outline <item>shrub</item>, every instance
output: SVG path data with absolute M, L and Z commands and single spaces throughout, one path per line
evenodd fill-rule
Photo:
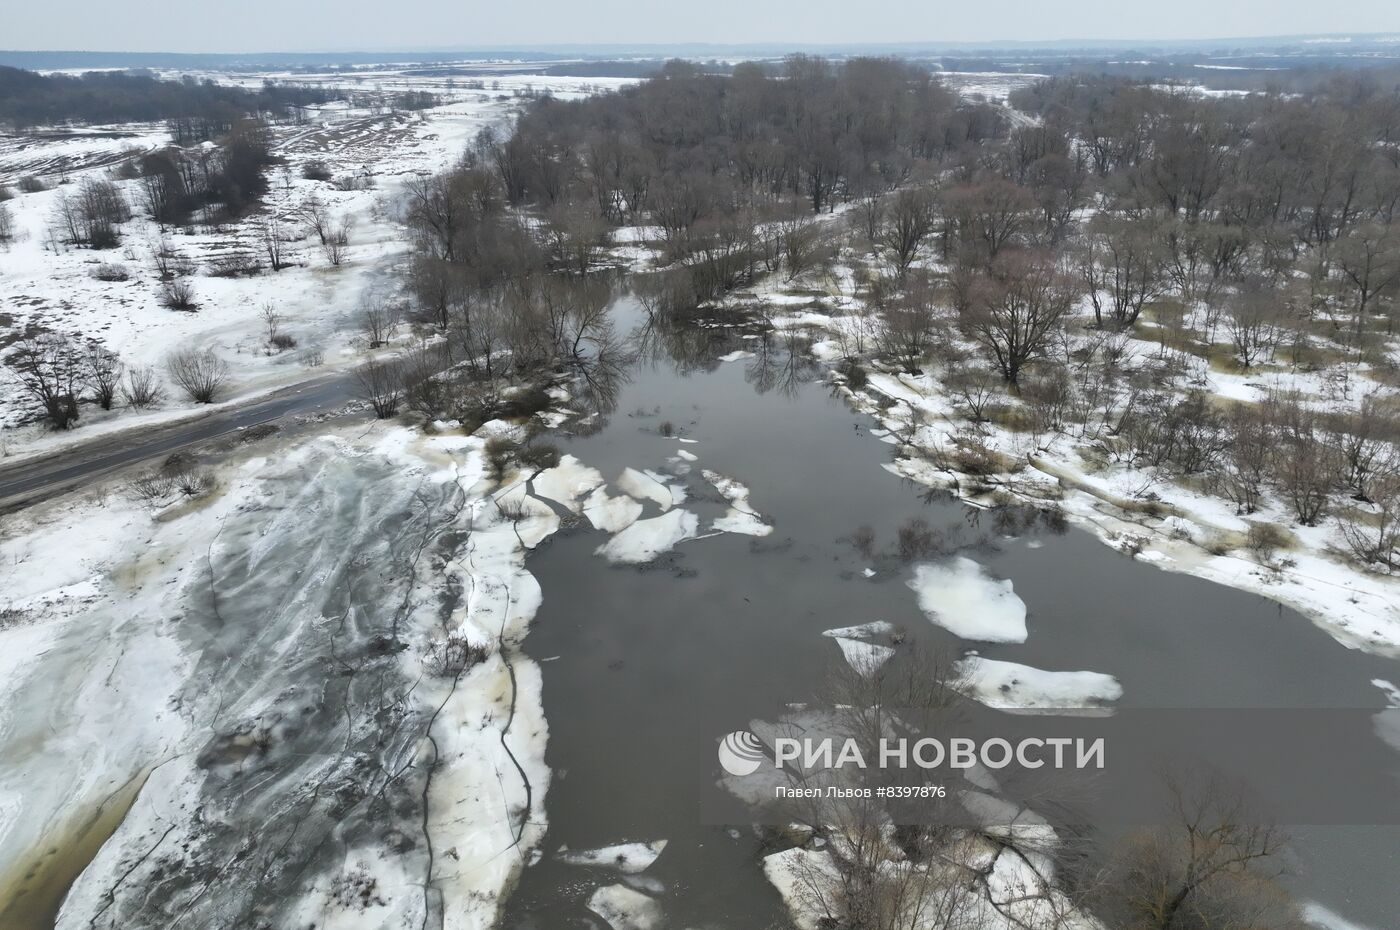
M 166 459 L 160 468 L 144 474 L 133 480 L 130 490 L 138 499 L 148 503 L 159 502 L 177 492 L 190 497 L 200 496 L 208 492 L 215 484 L 212 474 L 206 471 L 198 471 L 195 467 L 195 460 L 186 453 L 175 453 Z
M 166 360 L 166 368 L 172 380 L 193 400 L 199 403 L 212 403 L 228 381 L 229 371 L 227 364 L 211 350 L 199 351 L 192 349 L 185 349 L 170 354 Z
M 359 175 L 345 175 L 335 179 L 334 183 L 338 190 L 347 192 L 369 190 L 376 186 L 372 176 L 365 174 Z
M 488 645 L 480 643 L 473 643 L 454 631 L 445 640 L 435 641 L 430 644 L 424 657 L 424 664 L 430 674 L 441 677 L 455 678 L 467 669 L 485 660 L 489 652 Z
M 283 333 L 279 333 L 271 337 L 270 342 L 273 348 L 280 352 L 292 349 L 296 347 L 297 341 L 295 337 L 289 334 Z
M 161 469 L 142 475 L 133 480 L 130 489 L 132 493 L 138 500 L 148 503 L 153 503 L 164 499 L 172 494 L 175 488 L 175 478 Z
M 386 420 L 396 415 L 404 397 L 402 365 L 394 361 L 384 362 L 372 359 L 357 369 L 355 373 L 361 397 L 370 404 L 377 418 Z
M 311 159 L 304 163 L 302 170 L 302 177 L 308 180 L 327 182 L 331 180 L 333 176 L 329 167 L 323 159 Z
M 1270 562 L 1278 549 L 1287 547 L 1290 543 L 1289 534 L 1282 528 L 1275 524 L 1266 522 L 1250 522 L 1246 535 L 1245 546 L 1262 562 Z
M 124 265 L 113 263 L 101 263 L 90 274 L 97 280 L 112 283 L 130 281 L 130 274 Z
M 980 440 L 973 437 L 960 437 L 955 442 L 955 446 L 949 453 L 949 460 L 955 470 L 971 476 L 988 476 L 999 473 L 1002 469 L 1002 463 L 996 453 Z
M 37 193 L 46 191 L 50 188 L 42 179 L 34 175 L 23 176 L 18 183 L 19 190 L 23 193 Z
M 264 265 L 250 252 L 236 252 L 221 256 L 211 261 L 208 272 L 211 276 L 225 278 L 255 276 L 262 272 Z
M 133 408 L 141 409 L 153 406 L 159 403 L 163 395 L 163 390 L 154 370 L 149 367 L 127 369 L 125 378 L 121 386 L 121 392 L 126 403 Z
M 505 474 L 516 449 L 516 444 L 507 437 L 499 436 L 494 436 L 487 439 L 483 451 L 484 459 L 492 476 L 499 480 Z
M 24 609 L 10 606 L 0 607 L 0 631 L 10 627 L 17 626 L 25 620 L 27 613 Z
M 1342 539 L 1354 557 L 1368 565 L 1382 565 L 1392 569 L 1397 566 L 1400 553 L 1400 474 L 1388 472 L 1372 482 L 1371 493 L 1373 511 L 1352 507 L 1338 516 Z
M 194 290 L 191 284 L 183 279 L 173 279 L 162 282 L 161 286 L 160 303 L 168 309 L 185 312 L 194 311 L 197 307 L 194 297 Z
M 516 392 L 500 404 L 498 415 L 502 417 L 529 417 L 549 408 L 553 401 L 544 386 L 533 386 Z
M 838 369 L 845 379 L 847 386 L 854 390 L 860 390 L 868 384 L 868 373 L 859 360 L 849 358 L 842 361 Z
M 496 500 L 495 505 L 502 518 L 513 524 L 521 522 L 528 514 L 523 499 L 512 499 L 510 500 Z
M 557 465 L 560 459 L 560 453 L 557 447 L 550 443 L 533 441 L 521 447 L 517 454 L 517 459 L 523 467 L 539 470 L 551 468 Z

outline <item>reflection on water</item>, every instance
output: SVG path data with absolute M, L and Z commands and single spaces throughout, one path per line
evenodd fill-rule
M 981 655 L 1049 669 L 1089 669 L 1113 675 L 1124 686 L 1124 705 L 1174 707 L 1382 707 L 1385 701 L 1371 679 L 1400 680 L 1400 663 L 1346 650 L 1301 617 L 1264 599 L 1133 561 L 1053 516 L 1017 506 L 978 512 L 883 471 L 892 448 L 866 435 L 870 422 L 830 395 L 800 336 L 743 318 L 677 322 L 624 299 L 616 308 L 618 329 L 632 334 L 608 371 L 607 411 L 559 442 L 611 481 L 626 467 L 665 469 L 681 434 L 698 463 L 748 485 L 754 506 L 773 519 L 776 532 L 762 540 L 724 535 L 687 542 L 655 567 L 608 567 L 592 554 L 603 536 L 585 523 L 530 556 L 545 599 L 525 649 L 543 665 L 545 714 L 550 723 L 549 763 L 559 772 L 548 796 L 550 829 L 541 861 L 527 870 L 508 909 L 507 927 L 587 927 L 586 902 L 599 886 L 621 883 L 659 897 L 672 926 L 767 927 L 784 918 L 781 903 L 761 874 L 762 841 L 751 830 L 702 827 L 695 799 L 716 772 L 696 771 L 694 732 L 720 735 L 781 713 L 787 702 L 809 699 L 840 652 L 821 630 L 882 619 L 958 654 L 967 647 L 926 621 L 905 581 L 911 560 L 968 554 L 997 578 L 1009 578 L 1029 609 L 1026 643 L 980 647 Z M 1302 833 L 1293 879 L 1301 892 L 1358 921 L 1384 926 L 1400 904 L 1392 878 L 1400 832 L 1388 829 L 1345 832 L 1313 830 Z M 654 865 L 637 875 L 558 862 L 556 851 L 658 839 L 671 841 Z M 704 497 L 704 483 L 692 476 L 692 492 Z

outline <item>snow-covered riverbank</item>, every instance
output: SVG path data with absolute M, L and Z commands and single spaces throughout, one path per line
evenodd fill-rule
M 541 836 L 547 783 L 538 668 L 514 651 L 541 597 L 523 564 L 525 551 L 558 528 L 549 511 L 508 520 L 491 497 L 497 483 L 485 478 L 480 439 L 391 428 L 326 436 L 293 448 L 263 448 L 220 470 L 208 497 L 154 509 L 127 499 L 121 490 L 28 511 L 0 544 L 15 583 L 4 630 L 3 765 L 0 769 L 0 912 L 44 924 L 75 877 L 57 926 L 116 926 L 178 916 L 197 922 L 277 914 L 334 926 L 418 926 L 426 914 L 453 914 L 453 927 L 489 924 L 501 897 Z M 83 845 L 67 827 L 120 800 L 126 807 Z

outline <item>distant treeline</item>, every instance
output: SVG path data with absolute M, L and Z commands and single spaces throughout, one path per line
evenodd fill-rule
M 285 116 L 295 108 L 328 102 L 338 94 L 325 88 L 267 82 L 257 91 L 188 78 L 178 81 L 161 80 L 149 74 L 125 72 L 90 72 L 79 76 L 57 75 L 47 76 L 16 68 L 0 67 L 0 123 L 19 128 L 69 122 L 96 123 L 169 121 L 187 126 L 194 135 L 205 138 L 225 131 L 249 113 Z
M 925 61 L 939 70 L 954 73 L 1016 73 L 1051 76 L 1097 76 L 1146 81 L 1198 83 L 1210 89 L 1282 93 L 1309 93 L 1320 90 L 1340 76 L 1360 72 L 1376 87 L 1393 89 L 1400 85 L 1400 66 L 1391 58 L 1332 55 L 1255 56 L 1153 55 L 1127 51 L 1124 58 L 1086 57 L 1021 58 L 1015 62 L 999 58 L 973 58 L 943 57 Z

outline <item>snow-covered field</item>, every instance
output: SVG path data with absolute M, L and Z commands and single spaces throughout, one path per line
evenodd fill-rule
M 169 352 L 180 347 L 211 348 L 231 365 L 230 397 L 248 397 L 354 364 L 362 356 L 356 316 L 366 293 L 392 299 L 399 286 L 395 277 L 409 246 L 394 215 L 404 178 L 443 170 L 458 159 L 481 128 L 505 125 L 534 92 L 569 98 L 623 85 L 627 80 L 510 76 L 483 80 L 483 85 L 385 72 L 358 72 L 353 79 L 332 75 L 207 75 L 218 80 L 254 86 L 269 78 L 347 87 L 353 98 L 314 109 L 305 125 L 274 126 L 274 153 L 284 161 L 272 170 L 264 214 L 275 218 L 292 266 L 247 277 L 214 276 L 219 260 L 240 252 L 264 260 L 259 214 L 230 227 L 162 230 L 141 214 L 137 182 L 111 178 L 111 169 L 133 151 L 148 151 L 170 143 L 164 125 L 93 127 L 78 131 L 0 135 L 0 182 L 16 193 L 6 205 L 14 217 L 15 241 L 0 247 L 0 355 L 27 332 L 50 331 L 95 340 L 119 354 L 128 367 L 160 367 Z M 56 198 L 90 176 L 114 179 L 138 215 L 124 226 L 117 249 L 93 250 L 55 244 L 49 232 Z M 158 413 L 86 409 L 75 431 L 59 437 L 27 421 L 34 409 L 14 384 L 12 371 L 0 368 L 0 456 L 19 456 L 87 438 L 94 426 L 115 420 L 122 426 L 180 415 L 192 405 L 172 390 Z M 153 254 L 163 240 L 193 267 L 194 313 L 163 308 Z M 324 203 L 334 225 L 348 221 L 349 246 L 342 264 L 333 267 L 300 215 L 312 197 Z M 391 113 L 381 102 L 407 89 L 436 93 L 442 104 L 426 111 Z M 296 340 L 296 347 L 280 352 L 270 349 L 262 310 L 270 304 L 281 318 L 280 331 Z M 15 183 L 31 173 L 40 176 L 52 189 L 20 194 Z M 312 160 L 324 161 L 333 181 L 307 180 L 302 169 Z M 119 265 L 129 279 L 105 282 L 93 276 L 104 266 Z
M 115 493 L 28 510 L 0 543 L 9 572 L 9 611 L 0 640 L 4 749 L 0 777 L 0 873 L 19 886 L 0 887 L 0 914 L 40 921 L 46 896 L 78 875 L 57 926 L 119 926 L 182 914 L 200 925 L 229 914 L 279 913 L 323 926 L 417 926 L 425 910 L 449 913 L 462 928 L 489 924 L 499 897 L 541 836 L 547 783 L 538 668 L 513 652 L 541 598 L 523 563 L 525 549 L 558 528 L 552 513 L 508 521 L 496 507 L 483 474 L 481 440 L 458 435 L 425 438 L 406 428 L 383 428 L 360 438 L 331 434 L 290 449 L 251 450 L 219 471 L 216 490 L 203 499 L 149 506 Z M 88 838 L 78 829 L 95 811 L 122 805 L 102 835 Z M 473 660 L 454 665 L 449 648 L 460 641 L 479 648 Z M 277 888 L 282 901 L 259 901 L 259 888 Z M 282 856 L 298 858 L 306 869 L 287 873 Z M 435 593 L 443 588 L 457 593 L 449 605 Z

